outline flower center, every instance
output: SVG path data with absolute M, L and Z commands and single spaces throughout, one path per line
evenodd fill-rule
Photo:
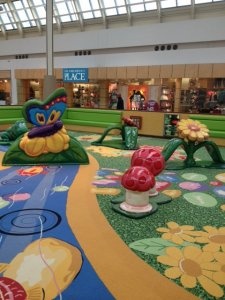
M 181 233 L 181 232 L 180 228 L 173 228 L 175 229 L 170 229 L 170 233 L 172 234 L 176 234 Z
M 209 237 L 209 240 L 215 243 L 221 244 L 225 244 L 225 235 L 221 235 L 217 234 L 219 235 L 213 235 Z
M 199 264 L 194 261 L 190 259 L 184 259 L 180 261 L 180 267 L 183 272 L 190 276 L 197 277 L 201 275 L 202 274 L 201 267 L 200 268 Z
M 187 127 L 192 131 L 199 131 L 200 130 L 199 126 L 192 124 L 191 124 Z

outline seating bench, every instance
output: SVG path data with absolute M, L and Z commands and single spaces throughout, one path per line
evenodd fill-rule
M 24 119 L 22 115 L 22 106 L 1 106 L 0 109 L 0 125 L 4 125 L 0 127 L 0 130 L 3 130 L 9 126 L 13 124 L 17 121 L 21 119 L 22 120 Z
M 102 132 L 106 128 L 110 126 L 122 126 L 122 111 L 116 110 L 93 109 L 79 108 L 67 108 L 63 115 L 61 119 L 63 123 L 68 130 L 75 130 L 95 132 Z M 22 113 L 22 106 L 0 106 L 0 132 L 6 129 L 17 121 L 24 119 Z
M 192 114 L 194 115 L 189 115 L 189 118 L 195 120 L 197 120 L 203 124 L 205 124 L 209 130 L 209 133 L 210 137 L 217 138 L 225 138 L 225 116 L 221 115 L 206 115 Z
M 64 113 L 62 117 L 62 121 L 66 128 L 75 130 L 77 129 L 81 130 L 81 127 L 84 126 L 83 131 L 87 131 L 100 132 L 104 129 L 110 126 L 121 126 L 122 124 L 122 111 L 116 110 L 93 109 L 79 108 L 68 108 Z M 97 127 L 99 130 L 95 131 Z

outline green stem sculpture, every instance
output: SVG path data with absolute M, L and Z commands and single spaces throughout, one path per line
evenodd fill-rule
M 201 142 L 197 141 L 191 141 L 189 140 L 187 141 L 181 138 L 173 138 L 165 145 L 162 151 L 162 154 L 164 157 L 167 162 L 169 159 L 177 149 L 178 147 L 182 147 L 186 154 L 186 158 L 183 162 L 183 164 L 181 164 L 177 165 L 176 163 L 171 161 L 171 162 L 168 166 L 169 169 L 177 169 L 195 167 L 202 167 L 221 168 L 225 168 L 225 162 L 222 156 L 218 147 L 214 142 L 210 141 L 205 141 Z M 197 163 L 194 156 L 197 150 L 204 147 L 212 159 L 213 163 Z
M 106 128 L 102 135 L 101 134 L 100 138 L 90 144 L 97 146 L 105 146 L 115 148 L 130 150 L 134 150 L 138 149 L 137 138 L 138 140 L 138 129 L 133 121 L 129 119 L 124 118 L 124 122 L 125 123 L 120 126 L 113 126 Z M 115 141 L 116 140 L 108 141 L 103 141 L 112 130 L 120 130 L 121 140 Z

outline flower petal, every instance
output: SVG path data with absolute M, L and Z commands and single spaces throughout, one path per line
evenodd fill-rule
M 186 274 L 183 274 L 181 277 L 181 281 L 182 285 L 186 288 L 194 288 L 196 286 L 196 282 L 197 282 L 195 277 L 194 276 L 190 276 Z
M 205 263 L 201 263 L 201 268 L 205 270 L 215 271 L 219 271 L 221 267 L 222 266 L 218 263 L 214 262 L 209 262 Z
M 200 231 L 186 231 L 185 233 L 189 235 L 198 237 L 202 237 L 202 232 Z
M 168 247 L 166 250 L 166 254 L 172 258 L 176 259 L 178 261 L 183 258 L 183 255 L 181 250 L 175 247 Z
M 185 234 L 182 234 L 180 235 L 183 240 L 186 241 L 191 242 L 195 242 L 195 239 L 194 238 L 190 236 Z
M 172 241 L 177 244 L 181 245 L 183 243 L 183 239 L 179 236 L 177 235 L 173 235 L 172 237 Z
M 190 231 L 194 230 L 194 226 L 186 225 L 182 225 L 181 227 L 183 231 Z
M 225 227 L 220 227 L 218 231 L 220 232 L 218 233 L 222 235 L 223 233 L 225 236 Z
M 167 232 L 162 234 L 162 238 L 166 240 L 171 240 L 172 236 L 170 232 Z
M 218 298 L 223 296 L 224 294 L 223 289 L 217 284 L 213 281 L 204 276 L 199 276 L 198 279 L 199 282 L 206 291 L 211 295 Z
M 210 226 L 204 226 L 204 228 L 203 226 L 204 230 L 211 234 L 217 234 L 218 232 L 217 228 Z
M 214 256 L 217 261 L 223 264 L 225 264 L 225 251 L 224 253 L 222 252 L 216 252 L 218 253 L 214 253 Z
M 163 227 L 160 227 L 156 229 L 158 232 L 168 232 L 169 230 L 168 229 Z
M 208 238 L 207 237 L 199 236 L 200 237 L 196 237 L 196 242 L 200 243 L 204 243 L 205 244 L 209 242 Z
M 212 280 L 213 280 L 213 274 L 214 272 L 207 270 L 202 270 L 202 275 L 203 275 L 208 278 Z
M 206 251 L 211 252 L 215 253 L 213 252 L 218 252 L 220 250 L 220 246 L 219 244 L 211 243 L 209 244 L 208 244 L 203 247 L 203 251 L 208 252 Z
M 186 129 L 181 132 L 186 136 L 187 136 L 192 132 L 188 129 Z
M 165 265 L 172 266 L 178 266 L 178 262 L 177 260 L 167 256 L 158 256 L 157 259 L 157 261 Z
M 185 247 L 183 251 L 184 255 L 185 258 L 194 259 L 198 258 L 202 253 L 201 249 L 193 246 L 189 246 Z
M 181 268 L 176 267 L 172 267 L 172 268 L 167 269 L 164 274 L 165 274 L 165 276 L 169 277 L 167 278 L 175 279 L 180 277 L 182 273 L 180 269 Z
M 212 253 L 210 252 L 202 252 L 202 254 L 199 258 L 198 256 L 198 260 L 201 264 L 203 263 L 207 263 L 213 261 L 214 257 Z
M 174 229 L 180 227 L 176 222 L 171 222 L 173 221 L 169 222 L 168 221 L 167 225 L 170 229 Z
M 217 283 L 221 285 L 225 285 L 225 272 L 219 271 L 221 272 L 215 272 L 213 275 L 213 280 Z

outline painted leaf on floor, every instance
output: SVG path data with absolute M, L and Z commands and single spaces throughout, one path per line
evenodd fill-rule
M 184 242 L 180 245 L 174 243 L 170 241 L 162 239 L 163 238 L 147 238 L 149 239 L 145 239 L 139 240 L 129 244 L 129 247 L 135 250 L 150 254 L 155 255 L 164 255 L 167 247 L 176 247 L 181 249 L 182 248 L 189 245 L 196 246 L 197 248 L 197 245 L 188 242 Z

